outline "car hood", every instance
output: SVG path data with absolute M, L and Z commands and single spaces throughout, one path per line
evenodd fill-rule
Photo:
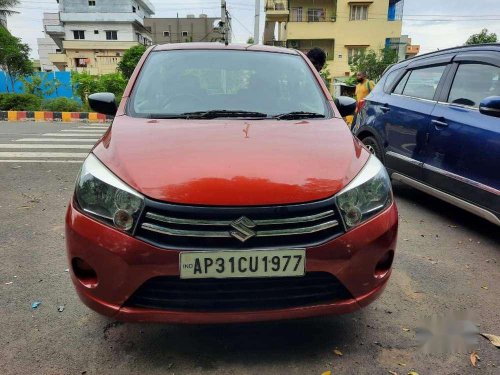
M 270 205 L 308 202 L 327 198 L 340 191 L 361 169 L 370 155 L 354 137 L 341 119 L 288 121 L 266 120 L 155 120 L 120 116 L 115 118 L 113 125 L 93 150 L 94 154 L 115 174 L 134 189 L 152 199 L 175 203 L 199 205 Z

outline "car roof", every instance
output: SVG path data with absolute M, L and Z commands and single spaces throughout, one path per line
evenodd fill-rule
M 408 64 L 413 63 L 420 60 L 429 59 L 453 53 L 467 52 L 472 51 L 483 51 L 500 52 L 500 43 L 488 43 L 484 44 L 474 45 L 461 46 L 444 49 L 437 51 L 427 53 L 410 58 L 402 61 L 393 65 L 390 70 L 392 70 L 407 66 Z
M 296 55 L 300 54 L 295 50 L 286 48 L 252 44 L 233 44 L 233 43 L 226 45 L 224 43 L 212 42 L 207 42 L 205 43 L 199 42 L 193 43 L 176 43 L 156 45 L 153 50 L 154 51 L 188 50 L 226 50 L 249 51 L 269 52 Z

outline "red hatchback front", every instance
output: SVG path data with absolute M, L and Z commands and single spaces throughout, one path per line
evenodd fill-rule
M 73 282 L 82 301 L 100 313 L 127 321 L 186 323 L 217 323 L 274 320 L 351 312 L 371 302 L 380 295 L 389 278 L 396 242 L 398 219 L 388 176 L 382 164 L 353 137 L 341 117 L 353 110 L 355 103 L 347 98 L 339 98 L 336 106 L 318 74 L 302 53 L 290 50 L 266 47 L 209 44 L 154 46 L 143 57 L 129 83 L 118 110 L 111 94 L 95 94 L 89 99 L 93 108 L 107 114 L 116 114 L 113 124 L 83 164 L 66 218 L 67 248 Z

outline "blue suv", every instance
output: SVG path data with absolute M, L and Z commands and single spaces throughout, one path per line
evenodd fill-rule
M 385 165 L 393 180 L 398 180 L 478 215 L 500 226 L 500 44 L 484 44 L 484 45 L 453 48 L 419 56 L 396 64 L 390 67 L 365 101 L 358 105 L 359 111 L 352 131 Z

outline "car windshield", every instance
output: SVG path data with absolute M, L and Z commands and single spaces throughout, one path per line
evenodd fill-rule
M 149 57 L 140 74 L 128 107 L 128 114 L 135 117 L 165 118 L 174 117 L 194 118 L 247 117 L 263 118 L 276 116 L 281 119 L 301 117 L 306 118 L 330 117 L 330 113 L 325 96 L 310 69 L 301 56 L 288 54 L 250 51 L 188 50 L 153 52 Z

